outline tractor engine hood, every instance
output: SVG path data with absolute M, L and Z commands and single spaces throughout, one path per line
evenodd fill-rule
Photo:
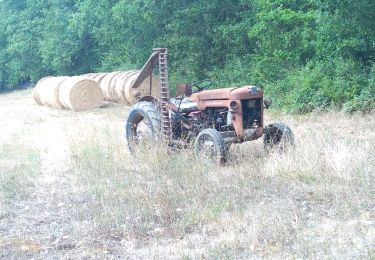
M 244 86 L 246 87 L 236 88 L 228 88 L 212 90 L 207 90 L 197 93 L 192 94 L 190 98 L 192 100 L 196 102 L 200 101 L 217 100 L 233 100 L 248 99 L 259 98 L 263 97 L 263 91 L 260 89 L 254 86 Z
M 237 88 L 233 89 L 230 93 L 229 95 L 229 99 L 234 100 L 249 99 L 253 99 L 262 98 L 263 96 L 263 90 L 255 86 L 244 86 L 246 87 Z

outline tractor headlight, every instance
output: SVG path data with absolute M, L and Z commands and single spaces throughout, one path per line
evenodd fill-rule
M 238 103 L 235 101 L 231 101 L 230 104 L 230 108 L 232 112 L 236 112 L 236 111 L 238 107 Z
M 272 99 L 268 97 L 265 97 L 264 100 L 264 104 L 265 108 L 269 109 L 268 108 L 272 105 Z

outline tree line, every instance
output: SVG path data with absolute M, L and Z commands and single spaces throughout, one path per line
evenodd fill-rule
M 170 54 L 170 72 L 171 82 L 191 82 L 211 77 L 216 83 L 216 87 L 239 86 L 254 84 L 263 88 L 274 100 L 275 106 L 289 111 L 306 112 L 319 108 L 327 109 L 342 109 L 349 111 L 375 109 L 375 15 L 375 0 L 350 1 L 346 0 L 130 0 L 0 0 L 0 90 L 12 89 L 26 82 L 35 82 L 45 75 L 74 75 L 90 72 L 140 68 L 150 54 L 153 47 L 168 47 Z

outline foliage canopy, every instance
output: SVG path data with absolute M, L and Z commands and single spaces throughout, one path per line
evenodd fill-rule
M 371 109 L 375 107 L 375 12 L 375 2 L 371 0 L 353 1 L 345 0 L 189 0 L 19 0 L 1 0 L 0 6 L 0 90 L 12 89 L 29 81 L 34 82 L 46 75 L 70 75 L 95 71 L 138 68 L 144 63 L 153 47 L 169 47 L 171 55 L 171 82 L 197 80 L 209 77 L 215 80 L 218 86 L 254 84 L 261 86 L 273 97 L 278 107 L 293 111 L 304 112 L 319 108 L 336 108 L 350 111 Z

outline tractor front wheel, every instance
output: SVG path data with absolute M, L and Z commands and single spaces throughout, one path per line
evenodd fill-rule
M 215 129 L 203 129 L 198 135 L 195 140 L 194 145 L 194 152 L 197 158 L 207 159 L 215 163 L 221 164 L 225 162 L 228 149 L 221 134 Z
M 282 123 L 273 123 L 264 128 L 264 132 L 263 141 L 264 145 L 264 149 L 268 152 L 274 149 L 284 150 L 287 147 L 294 145 L 294 136 L 291 130 L 286 124 Z
M 152 145 L 159 139 L 161 130 L 160 114 L 160 110 L 154 103 L 148 102 L 140 102 L 132 106 L 128 114 L 125 125 L 126 138 L 128 143 L 129 150 L 133 155 L 137 150 L 141 144 L 148 145 Z

